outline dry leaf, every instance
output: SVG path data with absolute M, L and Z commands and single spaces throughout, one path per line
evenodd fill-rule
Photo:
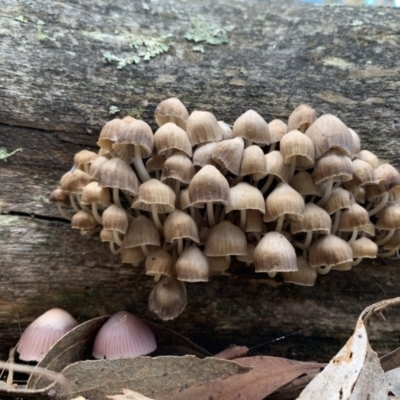
M 124 389 L 122 390 L 123 394 L 119 394 L 110 396 L 107 396 L 108 399 L 117 400 L 154 400 L 141 394 L 137 392 L 128 389 Z
M 386 372 L 396 368 L 400 367 L 400 347 L 393 351 L 381 357 L 380 362 L 383 369 Z
M 309 383 L 298 398 L 300 400 L 325 400 L 328 395 L 330 400 L 355 400 L 356 398 L 351 397 L 357 381 L 362 370 L 368 353 L 369 345 L 368 338 L 364 322 L 375 313 L 379 313 L 386 308 L 400 303 L 400 297 L 392 299 L 385 300 L 367 307 L 361 314 L 357 322 L 355 332 L 346 344 L 319 375 Z M 365 374 L 372 373 L 377 370 L 372 367 L 371 371 L 366 370 Z
M 386 398 L 388 391 L 386 388 L 384 372 L 379 362 L 377 355 L 368 344 L 367 349 L 367 353 L 365 361 L 355 386 L 351 395 L 350 400 L 362 400 L 366 399 L 373 400 L 380 400 Z
M 146 396 L 154 397 L 154 394 L 173 394 L 193 384 L 201 385 L 216 379 L 227 377 L 233 374 L 243 373 L 249 370 L 234 362 L 212 358 L 199 359 L 193 356 L 171 357 L 142 357 L 129 359 L 113 360 L 80 361 L 65 368 L 62 373 L 71 383 L 71 393 L 75 396 L 81 395 L 92 400 L 103 399 L 108 395 L 113 395 L 119 392 L 124 388 L 136 391 Z
M 226 400 L 236 399 L 245 400 L 261 400 L 281 387 L 286 385 L 307 371 L 322 366 L 318 363 L 305 363 L 276 357 L 260 356 L 235 359 L 234 361 L 243 366 L 252 368 L 249 372 L 238 374 L 200 386 L 192 386 L 178 393 L 171 396 L 156 396 L 156 400 L 207 400 L 211 399 Z
M 244 346 L 231 345 L 226 349 L 214 355 L 215 358 L 223 359 L 228 360 L 232 360 L 236 359 L 240 357 L 245 357 L 249 351 L 248 347 Z
M 400 367 L 395 369 L 394 369 L 387 372 L 385 374 L 386 383 L 388 390 L 396 396 L 400 396 Z

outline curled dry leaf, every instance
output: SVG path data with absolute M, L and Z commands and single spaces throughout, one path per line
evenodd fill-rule
M 330 362 L 326 368 L 314 379 L 307 386 L 298 398 L 300 400 L 325 400 L 328 395 L 330 400 L 356 400 L 368 398 L 375 399 L 386 398 L 387 388 L 382 392 L 383 380 L 383 371 L 378 362 L 375 354 L 370 348 L 367 334 L 364 322 L 374 314 L 380 312 L 386 308 L 400 303 L 400 297 L 392 299 L 385 300 L 367 307 L 361 314 L 357 322 L 355 331 L 346 344 Z M 370 380 L 375 380 L 377 385 L 370 386 Z

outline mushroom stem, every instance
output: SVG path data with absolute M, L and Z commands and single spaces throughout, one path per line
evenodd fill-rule
M 275 229 L 276 232 L 281 232 L 284 220 L 285 220 L 285 214 L 284 214 L 280 216 L 279 216 L 277 220 L 277 223 Z
M 179 180 L 175 180 L 174 190 L 175 192 L 176 197 L 175 204 L 176 207 L 179 207 L 180 199 L 180 192 L 181 182 Z
M 361 262 L 363 258 L 361 257 L 358 258 L 351 263 L 352 266 L 356 266 Z
M 155 204 L 151 204 L 151 212 L 153 220 L 157 228 L 161 231 L 163 230 L 163 227 L 159 219 L 158 212 L 158 206 Z
M 348 239 L 348 244 L 351 245 L 353 244 L 357 237 L 358 233 L 358 229 L 356 228 L 354 228 L 351 236 L 349 240 Z
M 63 217 L 68 220 L 71 221 L 71 217 L 67 215 L 65 211 L 63 209 L 61 203 L 57 202 L 58 212 L 59 210 L 59 212 L 62 216 Z
M 86 164 L 83 164 L 83 171 L 88 174 L 90 174 L 90 167 L 88 163 L 84 163 Z
M 240 228 L 244 231 L 245 231 L 246 221 L 247 214 L 247 210 L 245 209 L 241 210 L 240 211 Z
M 115 247 L 115 243 L 113 242 L 109 242 L 110 250 L 112 254 L 116 255 L 120 254 L 120 253 L 122 249 L 122 247 L 119 247 L 117 250 Z
M 145 246 L 144 244 L 140 246 L 144 255 L 147 257 L 149 254 L 149 252 L 146 245 Z
M 277 142 L 274 142 L 273 144 L 272 142 L 269 148 L 268 152 L 271 152 L 275 150 L 276 148 Z
M 97 228 L 89 229 L 81 229 L 80 231 L 81 235 L 86 236 L 90 236 L 101 231 L 102 228 L 100 227 L 95 227 Z
M 120 202 L 119 193 L 119 188 L 115 187 L 114 187 L 112 191 L 113 196 L 114 204 L 120 207 L 121 208 L 123 208 Z
M 261 190 L 262 193 L 265 194 L 267 190 L 268 190 L 272 183 L 274 179 L 274 175 L 270 174 L 267 179 L 266 183 L 264 185 Z
M 139 176 L 141 181 L 144 182 L 150 180 L 151 178 L 143 163 L 141 152 L 141 147 L 136 145 L 134 147 L 134 156 L 133 161 L 136 171 L 137 172 Z
M 99 215 L 98 210 L 97 203 L 92 203 L 92 213 L 97 222 L 100 222 L 98 223 L 102 224 L 102 217 Z
M 386 204 L 389 197 L 389 191 L 382 196 L 380 201 L 379 202 L 374 208 L 369 211 L 368 210 L 368 215 L 371 216 L 375 215 L 376 214 L 384 208 Z
M 270 278 L 274 278 L 276 276 L 276 272 L 274 271 L 270 271 L 272 272 L 267 272 L 267 273 L 269 277 Z
M 181 238 L 177 239 L 177 247 L 178 255 L 181 255 L 183 251 L 183 240 L 184 239 Z
M 307 231 L 306 235 L 306 239 L 305 239 L 304 243 L 296 242 L 298 241 L 293 242 L 293 245 L 298 248 L 302 250 L 306 250 L 309 246 L 311 244 L 312 236 L 312 231 Z
M 214 217 L 213 204 L 212 202 L 208 202 L 206 206 L 207 208 L 207 215 L 209 226 L 211 227 L 215 226 L 215 221 Z
M 76 197 L 72 194 L 69 194 L 70 202 L 71 205 L 74 210 L 74 211 L 79 212 L 81 210 L 76 203 L 75 198 Z
M 297 156 L 293 156 L 291 159 L 290 163 L 289 174 L 289 181 L 293 178 L 295 171 L 296 166 Z
M 378 253 L 377 256 L 381 258 L 386 258 L 390 257 L 396 253 L 397 251 L 398 253 L 399 248 L 397 247 L 393 249 L 386 253 Z
M 333 187 L 333 182 L 334 184 L 333 178 L 329 178 L 327 181 L 327 185 L 323 196 L 321 200 L 317 203 L 318 206 L 323 207 L 324 207 L 329 198 Z
M 123 243 L 119 236 L 119 233 L 117 231 L 113 230 L 113 234 L 114 240 L 117 245 L 122 247 L 123 245 Z
M 334 219 L 331 230 L 331 234 L 336 234 L 339 224 L 341 212 L 340 208 L 339 210 L 337 210 L 334 216 Z
M 379 240 L 375 242 L 378 246 L 379 246 L 385 243 L 390 240 L 390 238 L 394 235 L 395 231 L 395 229 L 393 229 L 389 231 L 386 236 L 385 236 Z
M 329 273 L 331 269 L 331 267 L 325 266 L 321 266 L 316 268 L 317 272 L 321 275 L 325 275 Z

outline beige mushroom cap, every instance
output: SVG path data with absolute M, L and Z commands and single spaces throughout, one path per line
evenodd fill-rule
M 319 184 L 331 178 L 334 182 L 343 182 L 352 179 L 353 173 L 353 165 L 351 159 L 347 156 L 335 150 L 330 150 L 322 155 L 319 159 L 316 160 L 312 176 L 316 184 Z
M 313 142 L 315 147 L 315 157 L 317 161 L 323 154 L 332 149 L 335 149 L 341 153 L 351 158 L 354 156 L 353 151 L 354 147 L 353 142 L 353 138 L 351 132 L 341 120 L 333 115 L 329 114 L 325 114 L 320 117 L 309 127 L 305 133 Z
M 108 188 L 99 186 L 97 181 L 93 181 L 95 182 L 91 182 L 83 188 L 81 200 L 81 204 L 89 205 L 93 203 L 97 203 L 103 206 L 108 206 L 110 203 L 110 192 Z
M 292 234 L 296 234 L 302 232 L 313 232 L 317 234 L 329 234 L 331 229 L 331 219 L 328 213 L 322 208 L 313 203 L 306 203 L 304 210 L 304 218 L 300 221 L 291 221 L 290 225 L 290 229 Z
M 307 258 L 298 255 L 297 259 L 297 263 L 298 271 L 282 272 L 282 276 L 285 283 L 292 283 L 297 285 L 306 286 L 314 286 L 317 277 L 317 273 L 316 269 L 311 267 Z
M 171 156 L 164 162 L 163 167 L 161 178 L 161 182 L 168 184 L 173 185 L 172 180 L 180 182 L 184 184 L 189 184 L 196 172 L 196 171 L 190 158 L 184 153 L 180 152 L 176 152 Z
M 330 215 L 334 214 L 337 211 L 343 209 L 348 209 L 355 201 L 353 194 L 347 190 L 346 190 L 341 187 L 337 187 L 333 189 L 327 202 L 323 207 L 328 213 Z
M 370 239 L 366 237 L 361 237 L 357 239 L 351 244 L 351 246 L 353 253 L 353 257 L 356 258 L 376 258 L 377 256 L 378 250 L 378 246 Z
M 296 255 L 295 250 L 285 236 L 278 232 L 268 232 L 261 240 L 256 247 L 254 253 L 254 258 L 255 272 L 274 272 L 293 271 L 297 271 Z
M 177 277 L 180 281 L 193 282 L 206 282 L 209 280 L 210 270 L 209 262 L 207 258 L 201 250 L 197 246 L 193 245 L 181 253 L 176 263 L 176 267 Z
M 215 117 L 212 113 L 205 111 L 193 111 L 190 115 L 187 121 L 187 125 L 186 130 L 192 145 L 192 146 L 203 143 L 208 142 L 219 142 L 222 138 L 222 130 Z
M 380 164 L 380 162 L 378 158 L 375 154 L 368 150 L 361 150 L 357 155 L 357 159 L 364 160 L 362 161 L 368 162 L 375 170 Z
M 282 182 L 288 182 L 290 178 L 290 171 L 289 166 L 284 164 L 283 157 L 280 151 L 275 150 L 265 154 L 266 169 L 265 173 L 254 179 L 258 180 L 268 175 L 272 175 Z
M 126 126 L 127 122 L 118 118 L 116 118 L 107 122 L 103 127 L 101 131 L 98 139 L 97 144 L 100 148 L 105 150 L 112 153 L 112 145 L 115 143 L 119 136 L 121 131 Z
M 155 113 L 155 117 L 156 123 L 160 126 L 170 122 L 174 123 L 183 129 L 186 129 L 186 124 L 189 114 L 186 108 L 182 102 L 177 98 L 172 97 L 162 101 L 156 108 Z
M 214 148 L 217 144 L 219 142 L 207 142 L 209 143 L 204 143 L 197 146 L 193 154 L 193 165 L 196 166 L 201 167 L 201 168 L 207 165 L 211 165 L 216 166 L 217 164 L 212 158 L 212 153 Z
M 286 183 L 279 183 L 276 187 L 265 200 L 265 208 L 266 212 L 263 218 L 265 222 L 273 221 L 283 215 L 287 215 L 288 218 L 293 221 L 302 221 L 305 207 L 304 199 L 302 196 Z
M 165 240 L 168 243 L 172 243 L 178 239 L 189 239 L 196 243 L 199 243 L 199 238 L 198 231 L 196 223 L 190 215 L 176 208 L 165 220 L 163 228 Z
M 150 311 L 154 312 L 160 318 L 165 321 L 174 319 L 182 312 L 186 305 L 187 299 L 187 291 L 184 283 L 175 279 L 167 277 L 162 277 L 150 294 L 148 304 Z
M 85 171 L 85 172 L 89 172 L 84 168 L 89 168 L 90 164 L 99 156 L 98 154 L 92 151 L 86 150 L 82 150 L 75 154 L 74 159 L 74 163 L 78 168 L 82 166 Z
M 289 182 L 290 186 L 303 196 L 314 195 L 322 196 L 324 192 L 325 186 L 324 184 L 316 185 L 310 173 L 304 170 L 299 170 L 293 177 Z
M 244 140 L 240 137 L 234 137 L 236 138 L 221 141 L 217 143 L 214 147 L 212 151 L 212 158 L 221 168 L 225 168 L 232 173 L 236 175 L 239 175 L 240 168 L 242 160 L 244 148 Z
M 227 214 L 233 210 L 249 210 L 251 209 L 260 211 L 263 214 L 265 214 L 265 203 L 264 198 L 260 190 L 246 182 L 240 182 L 235 186 L 230 189 L 229 201 L 225 208 Z
M 163 249 L 160 249 L 150 253 L 146 258 L 145 265 L 146 275 L 155 276 L 162 275 L 166 276 L 171 277 L 174 272 L 174 268 L 172 255 L 167 251 Z
M 384 207 L 377 215 L 378 218 L 375 225 L 377 229 L 383 230 L 387 230 L 400 229 L 400 204 L 389 204 Z
M 141 262 L 145 259 L 145 255 L 144 254 L 141 247 L 133 247 L 131 248 L 122 248 L 120 254 L 121 262 L 124 263 L 131 264 L 136 267 L 140 265 Z
M 351 231 L 355 228 L 358 228 L 364 226 L 368 226 L 369 222 L 369 218 L 367 210 L 358 204 L 354 203 L 349 206 L 349 208 L 341 212 L 338 230 L 341 231 Z
M 315 162 L 314 153 L 314 145 L 311 139 L 303 133 L 298 130 L 292 130 L 287 133 L 280 141 L 280 151 L 282 155 L 284 163 L 287 165 L 293 162 L 295 163 L 297 169 L 308 169 L 313 167 Z
M 213 257 L 235 255 L 247 255 L 247 240 L 243 231 L 238 227 L 227 220 L 224 220 L 210 229 L 208 237 L 205 244 L 204 253 L 207 256 Z
M 61 190 L 65 193 L 72 194 L 81 194 L 85 186 L 90 183 L 90 176 L 86 173 L 76 168 L 73 172 L 69 171 L 63 175 L 59 182 Z
M 235 137 L 241 137 L 249 142 L 261 145 L 269 145 L 271 142 L 271 137 L 268 125 L 266 121 L 254 110 L 248 110 L 237 119 L 234 123 L 233 129 L 233 133 Z
M 353 191 L 363 185 L 373 184 L 378 183 L 376 178 L 374 168 L 367 162 L 359 159 L 355 159 L 352 161 L 353 167 L 353 176 L 351 180 L 342 183 L 342 187 L 350 191 Z
M 297 130 L 303 133 L 317 120 L 317 115 L 315 110 L 309 106 L 305 104 L 300 104 L 290 115 L 288 121 L 288 131 Z
M 288 131 L 288 127 L 287 126 L 284 122 L 279 119 L 274 119 L 268 123 L 271 139 L 271 143 L 274 143 L 279 142 Z
M 234 138 L 233 131 L 230 125 L 229 125 L 223 121 L 218 121 L 218 123 L 220 126 L 222 130 L 222 140 L 230 139 Z
M 93 229 L 97 227 L 98 223 L 94 217 L 93 216 L 93 215 L 86 211 L 82 210 L 73 215 L 73 216 L 71 220 L 71 228 L 74 229 L 81 229 L 86 230 Z
M 197 205 L 200 203 L 220 203 L 226 205 L 229 199 L 229 183 L 218 169 L 211 165 L 206 165 L 199 171 L 198 171 L 189 184 L 188 192 L 191 205 Z
M 124 238 L 123 243 L 123 247 L 126 248 L 138 247 L 143 245 L 147 245 L 160 246 L 161 241 L 159 232 L 153 221 L 145 216 L 141 215 L 133 219 L 129 224 L 129 226 Z
M 116 231 L 120 233 L 125 234 L 128 228 L 129 222 L 128 216 L 126 211 L 116 205 L 112 204 L 104 210 L 102 216 L 102 220 L 103 228 L 106 230 Z
M 241 162 L 239 175 L 242 176 L 248 175 L 255 174 L 254 178 L 259 178 L 266 174 L 266 160 L 264 154 L 262 150 L 259 146 L 255 145 L 251 145 L 244 149 L 243 153 L 242 162 Z
M 154 135 L 154 150 L 155 154 L 162 155 L 166 155 L 168 151 L 182 151 L 190 157 L 192 157 L 192 147 L 190 142 L 189 137 L 185 130 L 181 129 L 180 127 L 173 123 L 166 123 L 157 130 Z

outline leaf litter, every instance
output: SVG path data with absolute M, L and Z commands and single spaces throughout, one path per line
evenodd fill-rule
M 94 336 L 107 317 L 100 317 L 80 325 L 57 342 L 31 375 L 27 388 L 20 388 L 3 382 L 0 386 L 0 398 L 29 398 L 46 397 L 88 399 L 92 400 L 108 398 L 118 400 L 176 400 L 193 399 L 200 400 L 261 399 L 287 400 L 291 399 L 308 400 L 336 399 L 341 400 L 375 400 L 387 399 L 394 400 L 400 396 L 400 348 L 379 359 L 369 344 L 365 323 L 370 317 L 393 305 L 400 303 L 400 297 L 373 304 L 366 308 L 359 317 L 354 333 L 344 346 L 323 370 L 319 372 L 325 365 L 320 363 L 296 361 L 277 357 L 261 356 L 236 358 L 246 354 L 248 349 L 240 346 L 232 347 L 213 357 L 208 357 L 209 353 L 182 336 L 158 325 L 157 342 L 160 337 L 163 344 L 173 342 L 172 346 L 166 347 L 163 351 L 187 352 L 197 355 L 147 357 L 119 360 L 85 360 L 90 352 Z M 4 363 L 0 366 L 6 369 L 32 371 L 32 367 Z M 230 361 L 223 358 L 235 359 Z

